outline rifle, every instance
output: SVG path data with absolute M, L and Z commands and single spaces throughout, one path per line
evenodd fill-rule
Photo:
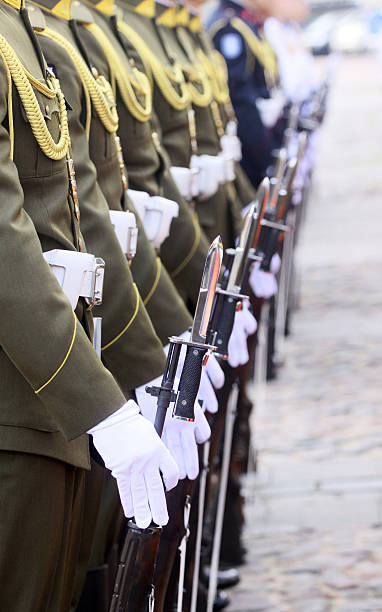
M 258 190 L 255 202 L 246 216 L 236 249 L 227 249 L 226 253 L 228 257 L 221 285 L 216 291 L 215 306 L 210 328 L 210 337 L 218 348 L 217 355 L 226 360 L 227 356 L 228 341 L 232 330 L 237 304 L 243 297 L 242 293 L 247 283 L 250 267 L 254 261 L 259 259 L 256 253 L 256 249 L 260 233 L 263 216 L 269 193 L 269 179 L 264 179 Z M 225 429 L 222 474 L 219 483 L 218 506 L 215 527 L 209 585 L 207 610 L 212 610 L 213 604 L 216 594 L 216 585 L 225 502 L 227 485 L 234 419 L 239 386 L 234 382 L 234 388 L 228 401 L 227 410 L 225 417 Z M 191 605 L 191 612 L 195 612 L 197 604 L 201 546 L 202 539 L 205 493 L 207 481 L 206 473 L 200 481 L 199 494 L 199 506 L 194 570 L 192 582 Z
M 293 196 L 293 185 L 297 171 L 305 149 L 307 141 L 307 134 L 303 131 L 299 137 L 298 148 L 296 157 L 290 160 L 285 174 L 284 183 L 284 189 L 286 193 L 285 203 L 282 208 L 282 214 L 286 219 L 286 223 L 289 229 L 285 236 L 283 243 L 282 260 L 279 278 L 279 289 L 276 300 L 275 313 L 275 341 L 276 351 L 279 360 L 282 359 L 283 345 L 283 340 L 285 333 L 288 301 L 292 275 L 293 257 L 297 219 L 297 212 L 298 206 L 290 206 Z
M 209 331 L 210 342 L 217 347 L 216 355 L 223 359 L 228 359 L 228 342 L 232 331 L 236 309 L 239 302 L 248 297 L 242 293 L 247 283 L 250 267 L 254 260 L 260 260 L 255 250 L 260 234 L 261 225 L 269 193 L 269 180 L 265 177 L 258 190 L 255 202 L 251 207 L 244 221 L 243 228 L 239 238 L 238 246 L 234 249 L 226 249 L 227 260 L 221 285 L 217 287 L 213 315 Z
M 157 409 L 154 426 L 159 436 L 161 436 L 169 404 L 174 403 L 173 418 L 194 421 L 194 405 L 199 387 L 202 364 L 207 351 L 215 349 L 206 343 L 206 336 L 217 282 L 220 272 L 222 257 L 222 246 L 220 237 L 217 237 L 210 246 L 205 263 L 192 329 L 190 342 L 181 338 L 171 337 L 164 373 L 160 387 L 147 387 L 146 391 L 157 398 Z M 143 612 L 148 608 L 149 612 L 154 610 L 155 595 L 153 584 L 154 569 L 160 540 L 161 528 L 154 523 L 144 530 L 140 528 L 130 519 L 117 571 L 109 612 Z M 187 346 L 186 355 L 177 393 L 173 388 L 182 344 Z

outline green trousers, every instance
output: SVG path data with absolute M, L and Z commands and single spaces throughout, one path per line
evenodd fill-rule
M 67 612 L 70 608 L 77 564 L 81 554 L 81 533 L 84 519 L 85 471 L 56 460 L 32 454 L 0 451 L 0 610 L 12 612 Z

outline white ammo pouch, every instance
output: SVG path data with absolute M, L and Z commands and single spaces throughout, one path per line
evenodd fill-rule
M 128 211 L 110 210 L 109 212 L 111 221 L 122 250 L 129 262 L 133 259 L 136 253 L 137 245 L 138 229 L 136 223 L 136 218 L 134 213 Z
M 173 218 L 179 216 L 179 205 L 174 201 L 158 196 L 150 196 L 145 192 L 137 191 L 128 189 L 128 195 L 132 200 L 144 226 L 145 231 L 150 242 L 155 248 L 159 248 L 169 234 L 171 225 Z
M 102 298 L 105 261 L 88 253 L 56 249 L 43 253 L 43 255 L 55 276 L 61 288 L 68 298 L 74 310 L 79 299 L 82 296 L 90 307 L 102 304 Z
M 199 191 L 198 200 L 204 200 L 210 198 L 217 192 L 220 184 L 225 182 L 224 163 L 220 157 L 205 154 L 199 156 L 193 155 L 191 159 L 191 168 L 198 168 L 199 172 Z
M 226 126 L 225 134 L 220 139 L 222 151 L 227 154 L 233 157 L 233 161 L 239 162 L 242 158 L 242 151 L 241 144 L 240 140 L 237 135 L 237 125 L 235 121 L 229 121 Z
M 178 188 L 182 196 L 188 201 L 190 201 L 194 198 L 198 197 L 199 193 L 199 169 L 196 167 L 188 168 L 184 167 L 172 166 L 170 170 L 172 177 Z

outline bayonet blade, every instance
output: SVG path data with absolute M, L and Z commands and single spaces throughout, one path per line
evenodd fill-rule
M 220 274 L 223 255 L 223 244 L 219 235 L 212 243 L 209 249 L 206 259 L 194 318 L 191 334 L 191 342 L 206 344 L 207 331 L 213 305 L 217 282 Z
M 287 159 L 287 152 L 285 148 L 279 149 L 277 160 L 275 166 L 274 174 L 270 181 L 271 185 L 271 190 L 270 197 L 269 208 L 272 209 L 276 206 L 278 195 L 279 190 L 281 186 L 282 178 L 283 180 L 284 171 Z
M 264 216 L 264 215 L 268 202 L 270 190 L 270 182 L 268 177 L 265 177 L 259 186 L 256 195 L 256 201 L 258 205 L 258 215 L 255 234 L 252 247 L 256 249 L 260 235 L 261 230 L 261 226 Z

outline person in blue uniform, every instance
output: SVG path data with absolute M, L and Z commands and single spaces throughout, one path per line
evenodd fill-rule
M 278 88 L 278 72 L 276 56 L 263 34 L 264 21 L 268 14 L 266 8 L 249 8 L 231 0 L 221 0 L 218 6 L 209 19 L 208 27 L 215 46 L 225 58 L 228 69 L 230 94 L 238 121 L 238 134 L 242 144 L 242 166 L 255 188 L 265 175 L 268 167 L 272 165 L 274 151 L 281 146 L 285 124 L 283 120 L 283 102 L 274 93 Z

